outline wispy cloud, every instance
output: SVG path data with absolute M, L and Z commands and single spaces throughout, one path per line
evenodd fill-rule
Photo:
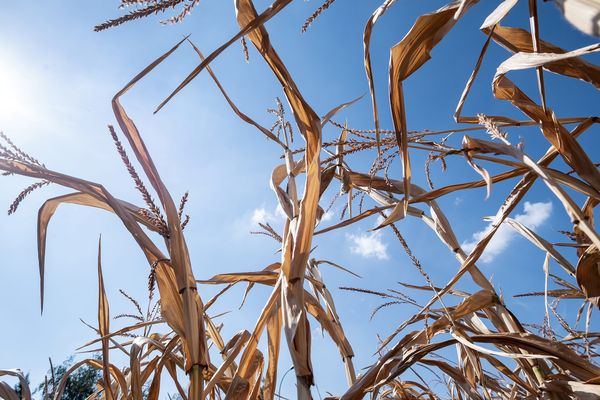
M 326 212 L 325 212 L 321 218 L 321 222 L 324 222 L 332 220 L 334 216 L 334 212 L 331 210 Z
M 251 211 L 249 221 L 251 225 L 255 227 L 258 226 L 258 223 L 266 223 L 275 224 L 283 221 L 286 216 L 283 210 L 279 204 L 278 204 L 275 209 L 271 209 L 264 206 L 258 207 Z
M 263 207 L 253 209 L 250 221 L 253 226 L 257 225 L 260 223 L 269 223 L 275 221 L 276 217 L 275 212 L 270 211 Z
M 259 231 L 261 230 L 259 223 L 269 223 L 275 230 L 280 231 L 284 220 L 283 211 L 279 211 L 276 207 L 271 207 L 264 205 L 262 205 L 253 209 L 246 210 L 240 217 L 235 219 L 232 226 L 233 232 L 238 238 L 247 238 L 247 236 L 250 232 Z
M 539 202 L 535 203 L 525 202 L 523 213 L 517 215 L 514 219 L 524 225 L 532 229 L 536 229 L 548 220 L 552 212 L 552 202 Z M 504 224 L 498 230 L 491 241 L 486 248 L 481 258 L 481 262 L 490 263 L 493 259 L 504 251 L 517 234 L 515 230 Z M 466 252 L 472 251 L 476 244 L 481 239 L 488 233 L 491 228 L 491 222 L 486 228 L 473 234 L 471 239 L 463 242 L 462 246 Z
M 382 241 L 382 231 L 378 230 L 379 231 L 357 234 L 346 234 L 347 238 L 351 243 L 350 250 L 353 254 L 357 254 L 366 258 L 376 258 L 380 260 L 384 260 L 389 258 L 387 251 L 387 244 Z
M 274 210 L 271 210 L 262 206 L 255 209 L 251 212 L 250 220 L 251 226 L 256 226 L 260 223 L 265 223 L 276 224 L 284 221 L 287 217 L 281 206 L 278 204 Z M 330 221 L 334 216 L 334 211 L 329 211 L 324 213 L 321 219 L 321 222 Z

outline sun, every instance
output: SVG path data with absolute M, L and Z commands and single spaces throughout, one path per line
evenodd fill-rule
M 26 117 L 30 111 L 28 109 L 28 91 L 31 87 L 27 76 L 26 67 L 12 54 L 8 51 L 4 51 L 0 50 L 0 123 L 9 120 Z

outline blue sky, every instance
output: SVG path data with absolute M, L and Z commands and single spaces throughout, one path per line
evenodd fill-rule
M 161 26 L 157 17 L 94 34 L 93 25 L 120 14 L 115 1 L 59 1 L 49 2 L 5 2 L 0 9 L 0 129 L 52 169 L 104 184 L 117 197 L 141 203 L 110 139 L 106 125 L 115 123 L 109 100 L 131 77 L 188 33 L 205 55 L 238 31 L 232 2 L 205 0 L 181 25 Z M 175 198 L 190 190 L 188 240 L 196 276 L 201 279 L 223 272 L 254 271 L 278 260 L 275 241 L 249 234 L 260 215 L 280 225 L 275 199 L 268 185 L 271 170 L 279 163 L 279 150 L 254 129 L 236 118 L 206 73 L 201 75 L 155 116 L 152 111 L 198 62 L 193 50 L 185 45 L 123 98 L 123 103 L 139 127 L 166 182 Z M 103 234 L 105 280 L 113 314 L 131 310 L 117 290 L 123 289 L 139 300 L 145 299 L 148 268 L 139 249 L 115 217 L 100 211 L 68 205 L 59 209 L 50 225 L 47 259 L 45 313 L 40 317 L 35 227 L 37 211 L 44 199 L 65 192 L 54 185 L 32 194 L 13 217 L 0 214 L 0 300 L 2 327 L 0 331 L 0 368 L 20 368 L 31 373 L 33 383 L 43 379 L 48 357 L 59 363 L 95 334 L 78 320 L 96 321 L 97 286 L 95 264 L 98 234 Z M 319 114 L 369 91 L 362 64 L 362 30 L 367 19 L 380 2 L 339 0 L 304 34 L 299 33 L 304 20 L 320 3 L 297 1 L 267 25 L 272 40 L 304 94 Z M 370 233 L 374 219 L 317 238 L 317 258 L 332 260 L 363 276 L 362 280 L 323 266 L 323 275 L 336 300 L 344 327 L 357 355 L 357 368 L 369 366 L 379 333 L 385 336 L 416 311 L 408 306 L 389 307 L 369 322 L 370 311 L 380 303 L 379 299 L 338 290 L 338 286 L 357 286 L 371 289 L 398 288 L 397 281 L 424 284 L 390 232 Z M 485 1 L 471 9 L 433 54 L 433 59 L 405 83 L 409 130 L 455 128 L 451 115 L 486 37 L 477 28 L 499 2 Z M 512 294 L 543 289 L 543 253 L 507 229 L 479 265 L 504 295 L 510 308 L 524 321 L 542 323 L 543 302 L 512 299 Z M 273 118 L 265 112 L 282 92 L 257 53 L 250 49 L 250 64 L 245 63 L 240 46 L 234 45 L 212 64 L 215 72 L 240 109 L 269 127 Z M 372 54 L 383 127 L 392 126 L 387 104 L 387 71 L 389 48 L 403 37 L 417 16 L 444 5 L 441 1 L 399 2 L 380 20 L 373 33 Z M 514 182 L 497 184 L 486 202 L 484 188 L 449 196 L 440 201 L 461 242 L 468 243 L 488 225 L 481 217 L 494 214 Z M 456 261 L 421 222 L 408 219 L 398 225 L 415 253 L 438 286 L 444 284 L 458 268 Z M 527 197 L 530 205 L 520 205 L 514 216 L 551 241 L 565 241 L 557 231 L 571 229 L 561 205 L 543 185 L 537 184 Z M 546 73 L 548 103 L 560 117 L 599 114 L 598 91 L 589 85 Z M 518 111 L 493 99 L 490 82 L 497 65 L 510 54 L 493 44 L 463 114 L 482 113 L 523 118 Z M 333 343 L 314 331 L 314 366 L 320 393 L 341 393 L 345 384 L 343 366 Z M 252 326 L 271 290 L 257 287 L 242 311 L 238 310 L 243 286 L 224 297 L 213 312 L 233 311 L 223 318 L 225 337 Z M 570 50 L 595 42 L 566 23 L 551 2 L 540 3 L 541 36 L 545 40 Z M 527 153 L 536 159 L 549 147 L 537 128 L 509 129 L 512 142 L 524 141 Z M 431 170 L 436 184 L 479 178 L 461 158 L 455 158 L 444 174 L 436 163 Z M 336 118 L 356 128 L 373 128 L 368 96 Z M 28 180 L 6 176 L 0 180 L 0 205 L 7 208 Z M 503 23 L 528 29 L 527 3 L 520 2 Z M 511 73 L 510 77 L 537 100 L 533 70 Z M 414 152 L 415 182 L 426 187 L 422 166 L 427 154 Z M 584 147 L 599 146 L 597 126 L 581 137 Z M 366 172 L 374 154 L 352 158 L 351 166 Z M 285 349 L 281 361 L 281 372 L 292 365 Z M 330 127 L 324 131 L 324 140 L 335 138 L 339 133 Z M 563 303 L 561 310 L 572 315 L 578 305 Z M 200 288 L 206 300 L 217 288 Z M 341 206 L 339 202 L 333 207 L 337 214 L 327 224 L 337 220 Z M 400 176 L 400 163 L 393 164 L 393 175 Z M 258 10 L 268 6 L 268 1 L 255 1 Z M 461 136 L 455 134 L 450 142 L 459 143 Z M 467 279 L 461 286 L 473 290 Z M 586 58 L 598 64 L 599 56 Z M 336 189 L 326 195 L 326 205 Z

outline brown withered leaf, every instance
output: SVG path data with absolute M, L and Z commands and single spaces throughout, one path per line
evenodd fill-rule
M 21 394 L 23 400 L 31 400 L 31 394 L 29 384 L 25 375 L 21 370 L 17 369 L 0 369 L 0 376 L 10 376 L 18 378 L 20 385 L 22 391 Z M 14 391 L 14 389 L 3 382 L 0 382 L 5 384 L 0 387 L 0 394 L 4 396 L 9 400 L 20 400 L 20 396 Z
M 587 298 L 597 306 L 600 306 L 598 299 L 600 295 L 600 252 L 595 244 L 591 244 L 580 257 L 577 265 L 576 274 L 577 281 L 579 285 L 584 292 Z
M 101 237 L 98 242 L 98 259 L 97 263 L 98 285 L 98 330 L 101 337 L 104 337 L 110 333 L 110 318 L 109 305 L 105 290 L 102 270 L 101 249 Z M 109 339 L 102 339 L 102 361 L 103 379 L 106 390 L 106 398 L 110 400 L 114 397 L 111 386 L 109 355 Z
M 518 0 L 505 0 L 501 3 L 500 3 L 494 11 L 488 15 L 480 28 L 481 29 L 491 28 L 498 24 L 510 11 L 518 2 Z
M 265 376 L 263 395 L 265 400 L 273 400 L 275 396 L 275 392 L 277 384 L 277 377 L 281 339 L 282 320 L 280 307 L 274 307 L 267 322 L 268 364 Z
M 373 29 L 378 19 L 394 4 L 396 0 L 385 0 L 372 14 L 366 24 L 363 33 L 364 61 L 364 66 L 368 81 L 372 105 L 375 128 L 377 147 L 378 155 L 381 155 L 380 140 L 380 125 L 378 113 L 377 102 L 375 92 L 375 87 L 370 53 L 371 47 L 370 43 Z
M 598 19 L 598 15 L 600 15 L 600 2 L 593 0 L 557 0 L 557 5 L 566 19 L 574 26 L 584 33 L 600 37 L 600 22 Z
M 551 62 L 541 66 L 546 70 L 566 76 L 583 80 L 600 89 L 600 67 L 579 58 L 562 59 L 557 62 Z M 524 53 L 533 53 L 533 46 L 531 38 L 531 33 L 521 28 L 498 26 L 497 24 L 492 35 L 493 40 L 508 50 L 513 53 L 523 52 Z M 539 49 L 540 53 L 565 54 L 567 51 L 550 43 L 540 40 L 540 45 Z M 490 34 L 491 28 L 484 28 L 483 33 Z
M 249 19 L 247 24 L 242 25 L 242 29 L 225 43 L 208 55 L 181 83 L 156 109 L 155 114 L 163 107 L 181 90 L 186 86 L 205 68 L 221 54 L 225 50 L 234 43 L 235 43 L 242 38 L 265 23 L 280 12 L 284 8 L 292 2 L 292 0 L 275 0 L 268 8 L 255 18 Z
M 162 180 L 136 125 L 120 103 L 120 98 L 175 51 L 183 42 L 185 38 L 155 60 L 137 75 L 112 98 L 112 106 L 114 114 L 120 126 L 157 195 L 166 214 L 169 233 L 167 245 L 170 260 L 169 265 L 173 268 L 176 287 L 169 285 L 169 290 L 174 292 L 164 298 L 181 302 L 182 320 L 177 324 L 183 327 L 183 331 L 177 332 L 181 335 L 186 355 L 187 369 L 195 368 L 192 372 L 190 395 L 195 396 L 200 396 L 202 391 L 200 369 L 206 369 L 209 364 L 209 360 L 203 314 L 204 307 L 197 291 L 186 241 L 183 235 L 178 208 Z M 171 318 L 176 318 L 177 312 L 167 312 L 166 317 L 169 323 L 176 324 Z M 165 276 L 157 277 L 162 300 L 164 289 L 160 287 L 165 281 Z M 163 275 L 162 269 L 157 268 L 157 273 Z M 170 304 L 166 302 L 167 309 Z
M 295 214 L 289 226 L 289 234 L 284 237 L 282 270 L 284 278 L 281 283 L 282 297 L 281 303 L 284 328 L 299 384 L 297 389 L 305 396 L 313 382 L 312 369 L 310 358 L 310 330 L 303 303 L 303 281 L 317 218 L 321 176 L 320 160 L 321 144 L 321 120 L 304 99 L 299 89 L 278 54 L 270 43 L 269 36 L 263 25 L 248 33 L 248 37 L 264 59 L 280 82 L 291 108 L 299 130 L 306 141 L 305 161 L 306 169 L 306 182 L 297 217 Z M 236 0 L 237 23 L 242 27 L 250 25 L 257 20 L 258 15 L 251 0 Z
M 458 19 L 457 12 L 463 13 L 478 0 L 469 0 L 459 3 L 452 3 L 432 13 L 419 16 L 411 29 L 403 39 L 391 49 L 389 68 L 389 92 L 392 117 L 397 141 L 402 157 L 404 189 L 404 213 L 406 213 L 410 191 L 411 169 L 408 148 L 408 131 L 406 117 L 405 102 L 402 83 L 412 74 L 430 59 L 430 52 L 444 37 L 456 23 Z

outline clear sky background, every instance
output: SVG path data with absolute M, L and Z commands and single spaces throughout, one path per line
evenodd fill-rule
M 138 204 L 142 202 L 118 156 L 105 125 L 115 123 L 110 104 L 111 97 L 139 71 L 188 33 L 206 55 L 238 31 L 231 1 L 204 0 L 182 24 L 162 27 L 157 16 L 97 34 L 91 30 L 95 24 L 119 15 L 117 0 L 89 1 L 59 0 L 51 2 L 4 2 L 0 7 L 0 129 L 51 169 L 104 184 L 115 196 Z M 190 223 L 186 231 L 196 276 L 203 280 L 217 273 L 258 270 L 278 259 L 275 241 L 249 234 L 263 218 L 281 228 L 275 197 L 268 185 L 271 171 L 279 162 L 279 149 L 235 116 L 205 72 L 156 115 L 151 112 L 199 62 L 190 46 L 184 46 L 123 98 L 124 105 L 140 129 L 166 183 L 176 198 L 188 190 Z M 123 289 L 144 304 L 149 269 L 142 254 L 116 217 L 104 212 L 75 206 L 60 207 L 50 224 L 47 255 L 45 312 L 40 316 L 36 237 L 36 212 L 45 199 L 65 192 L 52 185 L 32 194 L 12 217 L 0 213 L 0 368 L 20 368 L 31 373 L 32 383 L 42 382 L 49 356 L 58 364 L 94 335 L 78 318 L 96 324 L 97 285 L 95 265 L 98 235 L 102 233 L 105 280 L 113 315 L 132 309 L 117 290 Z M 365 22 L 380 1 L 339 0 L 302 35 L 301 24 L 321 3 L 296 1 L 267 25 L 272 40 L 306 98 L 321 116 L 334 106 L 369 92 L 363 66 L 362 32 Z M 373 219 L 316 238 L 316 258 L 334 261 L 363 276 L 362 280 L 323 266 L 324 277 L 335 298 L 346 333 L 355 350 L 357 369 L 373 363 L 378 333 L 385 336 L 417 310 L 404 305 L 387 308 L 369 322 L 370 311 L 382 302 L 377 298 L 338 290 L 339 285 L 374 289 L 399 288 L 396 281 L 424 284 L 390 231 L 368 232 L 377 222 Z M 405 83 L 409 130 L 456 128 L 451 116 L 486 37 L 477 29 L 499 1 L 483 1 L 470 10 L 433 54 L 433 59 Z M 478 264 L 504 295 L 508 305 L 524 322 L 542 323 L 543 301 L 514 299 L 513 294 L 544 289 L 542 266 L 545 254 L 506 228 Z M 212 64 L 215 72 L 240 109 L 270 127 L 273 117 L 265 112 L 283 92 L 258 54 L 250 48 L 250 64 L 245 63 L 240 44 L 234 45 Z M 399 1 L 376 25 L 371 46 L 383 128 L 392 126 L 387 104 L 387 75 L 389 48 L 402 38 L 418 15 L 440 8 L 442 1 Z M 488 226 L 482 217 L 494 214 L 515 181 L 495 185 L 487 202 L 484 188 L 449 196 L 439 201 L 466 247 Z M 537 184 L 513 216 L 552 241 L 567 241 L 557 231 L 571 229 L 561 205 L 543 185 Z M 457 271 L 458 263 L 421 222 L 408 219 L 398 224 L 414 252 L 437 285 L 442 285 Z M 599 93 L 589 85 L 546 73 L 548 101 L 559 117 L 599 115 Z M 483 113 L 523 118 L 518 111 L 492 98 L 491 82 L 496 66 L 510 54 L 493 43 L 463 114 Z M 313 361 L 319 392 L 340 394 L 345 386 L 343 365 L 334 344 L 314 328 Z M 256 288 L 241 312 L 238 308 L 243 290 L 241 286 L 224 297 L 212 312 L 232 311 L 218 320 L 225 322 L 224 337 L 229 338 L 239 329 L 251 329 L 271 289 Z M 566 23 L 552 2 L 539 2 L 541 38 L 570 50 L 595 42 Z M 431 168 L 436 185 L 479 178 L 459 157 L 443 173 L 437 163 Z M 549 146 L 537 128 L 509 130 L 513 143 L 524 140 L 526 152 L 537 159 Z M 336 117 L 356 128 L 372 129 L 371 108 L 368 96 Z M 0 207 L 7 207 L 30 181 L 16 176 L 0 179 Z M 528 29 L 527 2 L 521 1 L 503 23 Z M 532 98 L 538 99 L 533 70 L 510 74 Z M 427 154 L 414 153 L 415 182 L 426 187 L 422 166 Z M 599 128 L 594 127 L 581 138 L 586 149 L 599 146 Z M 366 154 L 350 160 L 353 167 L 366 172 L 375 154 Z M 558 310 L 572 317 L 579 304 L 564 302 Z M 292 365 L 284 348 L 280 368 L 282 373 Z M 324 140 L 336 138 L 339 132 L 331 127 L 324 130 Z M 342 202 L 333 207 L 332 224 L 339 218 Z M 282 394 L 293 393 L 291 372 Z M 201 295 L 207 300 L 216 288 L 200 288 Z M 392 176 L 400 177 L 400 163 L 393 164 Z M 326 206 L 337 188 L 331 188 L 322 203 Z M 268 1 L 255 1 L 258 10 L 268 6 Z M 460 287 L 474 290 L 468 279 Z M 454 135 L 450 143 L 459 143 L 462 136 Z M 598 55 L 586 59 L 599 64 Z M 551 271 L 561 274 L 555 263 Z

